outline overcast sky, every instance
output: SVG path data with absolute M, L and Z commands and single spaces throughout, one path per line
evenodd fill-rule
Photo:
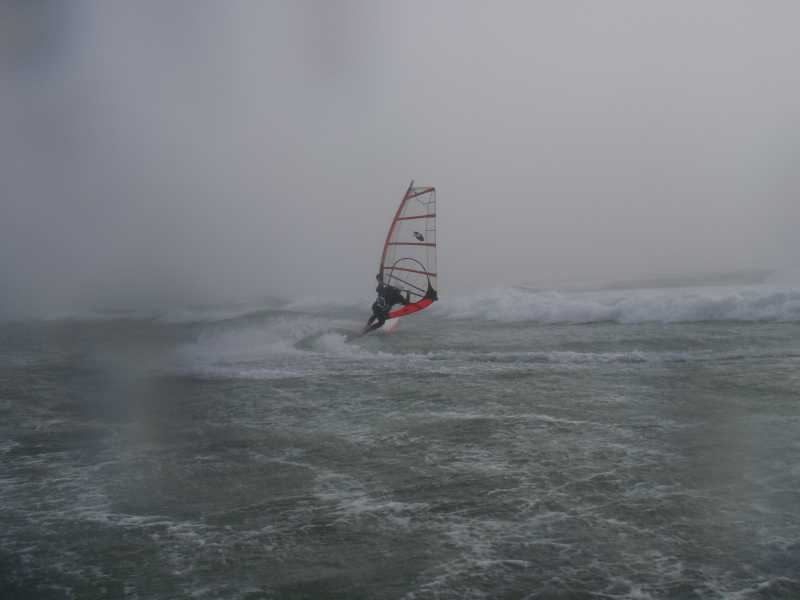
M 0 311 L 221 302 L 272 295 L 370 297 L 381 244 L 391 215 L 411 178 L 439 189 L 439 268 L 442 297 L 488 286 L 738 269 L 793 267 L 800 255 L 800 77 L 800 5 L 795 1 L 591 1 L 510 2 L 333 0 L 269 2 L 155 1 L 13 1 L 0 5 Z

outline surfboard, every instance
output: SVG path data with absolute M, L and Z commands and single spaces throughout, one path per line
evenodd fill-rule
M 399 318 L 395 318 L 391 319 L 388 319 L 380 330 L 388 334 L 394 333 L 397 329 L 399 324 Z

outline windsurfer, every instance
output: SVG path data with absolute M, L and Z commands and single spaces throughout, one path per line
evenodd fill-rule
M 365 334 L 375 330 L 383 326 L 393 305 L 397 304 L 408 305 L 410 302 L 408 295 L 404 296 L 400 289 L 383 282 L 382 272 L 375 276 L 378 283 L 376 290 L 378 296 L 372 306 L 373 313 L 369 318 L 363 332 Z

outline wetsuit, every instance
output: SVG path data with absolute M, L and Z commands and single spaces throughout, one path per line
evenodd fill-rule
M 397 288 L 383 283 L 379 283 L 376 289 L 377 297 L 372 306 L 373 315 L 369 319 L 364 330 L 364 334 L 373 331 L 383 326 L 393 305 L 398 304 L 408 305 L 410 303 L 408 298 Z

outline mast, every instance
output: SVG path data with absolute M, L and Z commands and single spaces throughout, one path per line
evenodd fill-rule
M 382 253 L 380 258 L 379 269 L 379 273 L 381 276 L 381 281 L 383 281 L 383 276 L 385 260 L 391 238 L 395 228 L 398 218 L 402 211 L 413 189 L 414 180 L 412 179 L 401 201 L 393 218 L 386 237 Z

